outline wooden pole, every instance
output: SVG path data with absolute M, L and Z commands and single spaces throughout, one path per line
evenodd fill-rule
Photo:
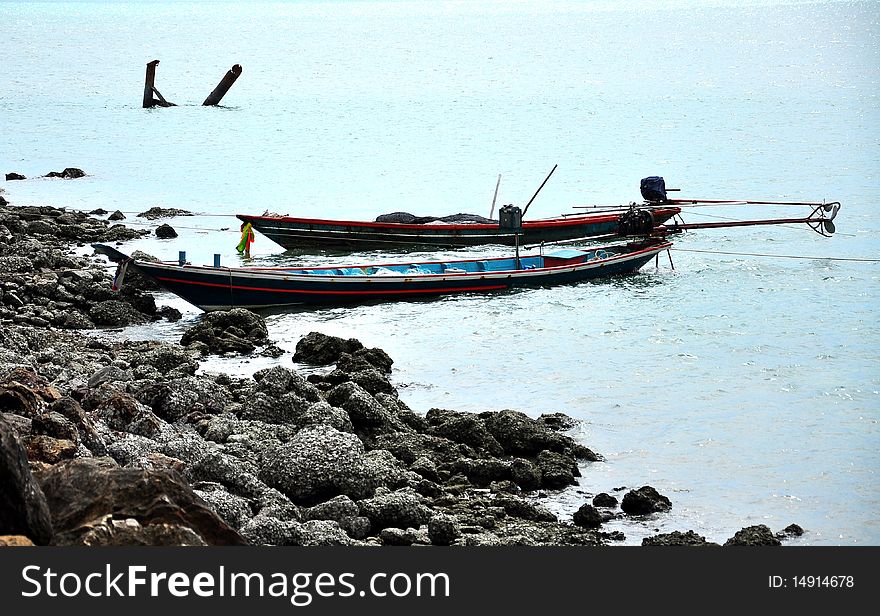
M 154 60 L 147 63 L 143 102 L 143 108 L 150 108 L 157 106 L 168 107 L 176 105 L 165 100 L 164 98 L 155 87 L 155 76 L 156 70 L 159 60 Z
M 216 87 L 204 101 L 202 106 L 211 106 L 219 104 L 219 103 L 240 75 L 242 71 L 241 65 L 236 64 L 227 72 Z
M 154 60 L 146 64 L 146 74 L 143 98 L 143 108 L 150 108 L 155 105 L 153 96 L 154 84 L 156 70 L 159 60 Z

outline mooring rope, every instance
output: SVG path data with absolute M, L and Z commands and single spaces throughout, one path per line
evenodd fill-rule
M 754 253 L 691 249 L 680 248 L 673 246 L 672 250 L 688 252 L 715 254 L 739 256 L 770 257 L 781 258 L 816 260 L 840 261 L 861 262 L 880 262 L 880 259 L 864 258 L 831 257 L 823 256 L 812 256 L 762 253 Z

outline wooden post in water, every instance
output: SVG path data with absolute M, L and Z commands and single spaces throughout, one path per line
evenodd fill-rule
M 150 108 L 158 105 L 163 107 L 176 106 L 172 103 L 166 101 L 154 86 L 156 67 L 160 60 L 154 60 L 146 64 L 146 74 L 143 98 L 143 108 Z
M 242 71 L 241 65 L 236 64 L 227 72 L 220 82 L 205 100 L 202 106 L 212 106 L 218 104 L 240 75 Z

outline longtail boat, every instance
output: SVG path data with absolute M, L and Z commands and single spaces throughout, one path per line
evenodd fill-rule
M 616 275 L 632 274 L 661 252 L 670 248 L 671 243 L 661 238 L 650 238 L 582 250 L 564 249 L 548 253 L 496 258 L 484 258 L 402 263 L 308 267 L 238 267 L 196 266 L 181 262 L 152 262 L 133 259 L 112 247 L 101 244 L 92 244 L 94 249 L 118 264 L 113 288 L 121 288 L 127 269 L 132 268 L 155 280 L 162 287 L 204 311 L 221 310 L 242 307 L 256 310 L 310 304 L 345 304 L 378 300 L 398 300 L 433 297 L 464 293 L 493 292 L 517 287 L 557 285 Z
M 374 221 L 307 218 L 265 214 L 261 216 L 238 214 L 239 219 L 286 249 L 310 249 L 367 250 L 397 248 L 463 248 L 489 244 L 533 246 L 583 239 L 604 239 L 626 235 L 644 235 L 650 233 L 655 225 L 663 224 L 682 211 L 678 206 L 665 203 L 665 192 L 661 199 L 643 189 L 647 178 L 642 180 L 644 204 L 638 207 L 640 216 L 633 216 L 634 203 L 587 213 L 577 213 L 533 220 L 518 220 L 515 231 L 504 221 L 503 210 L 517 207 L 511 204 L 500 209 L 498 220 L 470 214 L 460 214 L 444 217 L 417 216 L 403 212 L 379 216 Z M 558 166 L 554 166 L 521 212 L 524 218 L 532 203 Z M 632 227 L 633 221 L 640 221 L 637 228 Z M 496 203 L 494 197 L 490 218 Z M 627 223 L 621 224 L 626 217 Z
M 455 248 L 494 244 L 513 246 L 518 241 L 520 245 L 531 246 L 565 241 L 618 235 L 620 216 L 630 209 L 627 205 L 616 210 L 554 217 L 523 221 L 520 238 L 497 222 L 451 222 L 407 223 L 376 221 L 336 220 L 282 216 L 261 216 L 238 214 L 238 218 L 285 249 L 315 248 L 353 250 L 424 247 L 429 248 Z M 643 208 L 651 215 L 654 224 L 662 224 L 681 212 L 680 208 L 673 205 Z

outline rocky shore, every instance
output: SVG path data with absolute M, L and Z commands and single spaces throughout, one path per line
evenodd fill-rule
M 0 207 L 0 545 L 600 545 L 614 544 L 623 538 L 619 532 L 605 532 L 602 525 L 621 515 L 649 521 L 674 505 L 652 487 L 608 488 L 608 492 L 588 496 L 571 519 L 560 519 L 542 504 L 542 496 L 577 485 L 577 477 L 603 458 L 567 434 L 576 421 L 559 413 L 533 418 L 514 410 L 478 413 L 439 409 L 417 414 L 401 401 L 391 379 L 393 360 L 383 350 L 313 332 L 298 342 L 294 362 L 326 367 L 307 376 L 281 364 L 245 378 L 201 372 L 198 364 L 206 355 L 222 353 L 279 355 L 260 316 L 242 309 L 207 314 L 175 344 L 120 339 L 118 327 L 180 317 L 176 310 L 156 306 L 149 282 L 129 273 L 121 292 L 111 291 L 111 276 L 102 259 L 77 255 L 74 249 L 92 242 L 122 242 L 145 233 L 78 212 L 53 207 Z M 776 534 L 764 525 L 739 530 L 723 545 L 774 545 L 803 531 L 795 524 Z M 692 531 L 655 535 L 643 545 L 715 545 Z

